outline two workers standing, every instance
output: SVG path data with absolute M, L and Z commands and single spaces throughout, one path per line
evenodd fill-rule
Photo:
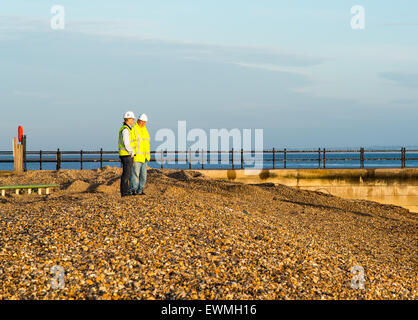
M 122 165 L 123 171 L 121 179 L 120 190 L 122 197 L 130 195 L 144 195 L 144 188 L 146 183 L 147 171 L 147 162 L 150 161 L 150 137 L 146 127 L 146 125 L 148 118 L 146 114 L 141 115 L 135 123 L 135 114 L 131 111 L 127 111 L 124 116 L 124 122 L 119 131 L 118 148 L 119 146 L 119 155 Z

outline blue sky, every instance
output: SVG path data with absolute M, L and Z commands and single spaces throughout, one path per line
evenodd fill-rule
M 16 135 L 18 125 L 23 125 L 28 138 L 29 149 L 116 149 L 116 137 L 123 113 L 128 110 L 147 113 L 150 119 L 148 126 L 152 137 L 161 128 L 176 128 L 178 120 L 186 120 L 188 129 L 233 128 L 264 128 L 264 147 L 321 147 L 417 145 L 418 125 L 418 1 L 349 1 L 345 0 L 245 1 L 160 0 L 152 1 L 78 1 L 14 0 L 0 4 L 0 150 L 11 150 L 11 138 Z M 64 6 L 66 23 L 64 31 L 50 29 L 51 7 L 57 4 Z M 351 30 L 351 9 L 355 5 L 362 5 L 367 13 L 365 30 Z

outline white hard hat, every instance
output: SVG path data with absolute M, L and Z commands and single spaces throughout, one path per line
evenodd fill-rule
M 130 118 L 134 119 L 135 117 L 134 113 L 131 111 L 129 111 L 124 114 L 124 119 L 130 119 Z
M 147 122 L 148 120 L 148 118 L 146 114 L 144 113 L 140 115 L 139 120 Z

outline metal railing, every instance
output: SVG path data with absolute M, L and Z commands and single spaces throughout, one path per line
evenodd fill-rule
M 207 165 L 217 160 L 233 169 L 244 168 L 246 161 L 263 162 L 261 166 L 274 169 L 287 168 L 293 163 L 302 163 L 299 168 L 322 168 L 327 168 L 327 165 L 339 163 L 343 166 L 348 163 L 357 164 L 359 168 L 364 168 L 368 163 L 372 163 L 377 167 L 381 166 L 402 168 L 411 167 L 418 167 L 418 150 L 412 150 L 404 148 L 393 150 L 366 150 L 362 148 L 354 150 L 345 150 L 320 148 L 313 150 L 297 150 L 277 149 L 258 151 L 232 150 L 222 151 L 194 150 L 180 151 L 151 151 L 151 162 L 157 162 L 163 169 L 165 164 L 174 164 L 178 163 L 185 164 L 191 169 L 193 165 L 199 164 L 202 170 Z M 55 151 L 26 151 L 24 157 L 24 165 L 25 169 L 28 163 L 39 163 L 39 169 L 42 170 L 45 163 L 56 163 L 56 170 L 60 170 L 63 163 L 80 163 L 80 169 L 83 169 L 83 163 L 98 163 L 101 169 L 105 163 L 119 162 L 118 151 L 105 151 L 101 149 L 97 151 L 63 151 L 59 149 Z M 9 151 L 0 151 L 0 163 L 13 163 L 13 153 Z

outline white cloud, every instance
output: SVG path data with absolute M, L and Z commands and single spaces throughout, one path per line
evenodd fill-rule
M 67 20 L 65 30 L 55 31 L 50 29 L 48 19 L 37 19 L 22 17 L 0 16 L 0 37 L 6 36 L 10 38 L 23 35 L 27 32 L 42 32 L 70 34 L 81 34 L 99 37 L 110 41 L 127 40 L 133 41 L 144 47 L 143 51 L 157 55 L 161 54 L 184 58 L 207 59 L 211 61 L 228 62 L 234 63 L 238 61 L 244 66 L 262 66 L 269 69 L 292 66 L 298 66 L 308 67 L 324 63 L 327 59 L 317 56 L 310 56 L 288 51 L 282 48 L 263 46 L 253 46 L 240 44 L 196 42 L 179 39 L 168 39 L 156 37 L 146 31 L 159 24 L 153 21 L 139 20 L 120 20 L 116 19 L 98 20 Z
M 393 72 L 383 72 L 378 75 L 382 78 L 393 82 L 401 86 L 410 87 L 418 87 L 418 73 Z
M 233 64 L 239 65 L 239 66 L 258 69 L 276 72 L 290 73 L 292 74 L 301 75 L 308 78 L 308 79 L 312 79 L 312 73 L 294 68 L 286 68 L 275 65 L 261 64 L 255 64 L 240 62 L 233 62 Z

